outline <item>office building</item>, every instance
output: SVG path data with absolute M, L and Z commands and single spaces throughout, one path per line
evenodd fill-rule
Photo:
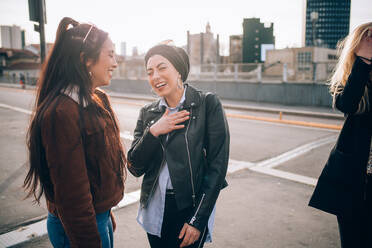
M 350 8 L 351 0 L 304 0 L 304 7 L 303 36 L 302 38 L 303 46 L 315 46 L 335 49 L 339 40 L 344 38 L 349 33 L 350 13 Z

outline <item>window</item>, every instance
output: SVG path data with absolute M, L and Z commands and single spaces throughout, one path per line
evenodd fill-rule
M 331 60 L 336 60 L 337 58 L 337 56 L 333 54 L 328 54 L 328 59 Z

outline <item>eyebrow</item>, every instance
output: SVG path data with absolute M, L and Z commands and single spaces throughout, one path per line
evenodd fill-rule
M 164 62 L 159 63 L 156 67 L 158 68 L 162 65 L 166 65 L 166 63 Z M 152 70 L 154 69 L 151 68 L 147 68 L 147 71 Z

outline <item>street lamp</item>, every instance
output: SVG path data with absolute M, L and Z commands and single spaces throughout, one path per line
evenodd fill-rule
M 315 46 L 316 46 L 316 23 L 318 20 L 318 16 L 319 18 L 318 12 L 315 11 L 310 13 L 310 18 L 312 22 L 312 45 Z

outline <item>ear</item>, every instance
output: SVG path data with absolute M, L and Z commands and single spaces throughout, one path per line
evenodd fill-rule
M 86 68 L 87 66 L 88 72 L 89 70 L 89 69 L 92 65 L 93 63 L 91 59 L 89 59 L 85 60 L 84 55 L 84 53 L 81 53 L 80 56 L 80 60 L 82 64 L 83 62 L 83 64 L 85 63 Z

